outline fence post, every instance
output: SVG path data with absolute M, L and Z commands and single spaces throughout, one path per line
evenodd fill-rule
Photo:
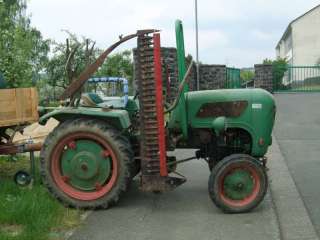
M 270 92 L 273 92 L 273 68 L 272 64 L 255 64 L 254 66 L 255 70 L 254 87 L 257 88 L 261 88 L 266 90 Z

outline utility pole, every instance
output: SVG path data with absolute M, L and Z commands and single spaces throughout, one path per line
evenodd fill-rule
M 198 7 L 197 0 L 195 0 L 195 22 L 196 38 L 196 73 L 197 91 L 201 90 L 200 89 L 200 80 L 199 63 L 199 51 L 198 46 L 199 48 L 198 37 Z

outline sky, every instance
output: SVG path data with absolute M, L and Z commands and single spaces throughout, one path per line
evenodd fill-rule
M 31 24 L 41 31 L 44 37 L 53 39 L 59 42 L 63 42 L 67 36 L 63 29 L 66 29 L 80 36 L 88 37 L 95 41 L 98 47 L 105 49 L 114 42 L 118 40 L 118 36 L 134 33 L 139 29 L 154 28 L 161 30 L 161 46 L 174 47 L 175 43 L 174 23 L 176 19 L 182 20 L 184 24 L 185 45 L 186 51 L 195 57 L 195 29 L 194 0 L 28 0 L 27 14 L 31 16 Z M 319 4 L 319 0 L 198 0 L 199 40 L 199 57 L 201 62 L 208 64 L 225 64 L 231 67 L 252 67 L 255 63 L 260 63 L 266 58 L 275 58 L 275 47 L 289 23 L 294 19 Z M 131 48 L 137 46 L 134 40 L 121 46 L 118 51 Z

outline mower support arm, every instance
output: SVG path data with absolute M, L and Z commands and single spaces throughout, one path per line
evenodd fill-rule
M 194 64 L 194 62 L 192 61 L 189 66 L 187 70 L 186 74 L 185 74 L 183 79 L 179 85 L 178 92 L 176 99 L 175 99 L 173 104 L 164 112 L 167 113 L 168 113 L 174 110 L 178 105 L 181 98 L 181 97 L 185 84 L 188 83 L 190 74 L 193 66 Z
M 156 32 L 158 32 L 158 30 L 152 29 L 148 29 L 144 30 L 141 30 L 137 31 L 137 33 L 125 36 L 126 37 L 121 37 L 120 40 L 113 44 L 107 49 L 97 58 L 95 62 L 88 66 L 87 67 L 80 75 L 77 79 L 73 80 L 72 82 L 64 92 L 61 96 L 61 100 L 64 100 L 72 96 L 77 92 L 79 91 L 86 81 L 90 78 L 92 74 L 98 70 L 98 69 L 103 63 L 109 54 L 117 47 L 121 44 L 127 41 L 136 37 L 141 34 L 151 33 Z

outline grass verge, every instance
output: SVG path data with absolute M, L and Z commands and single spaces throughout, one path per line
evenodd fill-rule
M 63 238 L 66 231 L 77 226 L 80 222 L 80 212 L 76 210 L 63 207 L 59 202 L 52 198 L 45 188 L 40 182 L 38 176 L 33 186 L 21 188 L 16 185 L 12 179 L 14 173 L 18 170 L 27 169 L 28 161 L 26 157 L 19 157 L 17 162 L 8 161 L 7 158 L 1 157 L 0 160 L 0 240 L 59 240 Z

